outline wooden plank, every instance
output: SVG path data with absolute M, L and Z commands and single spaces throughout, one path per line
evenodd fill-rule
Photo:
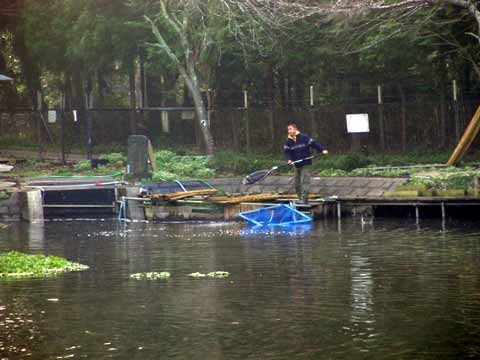
M 47 205 L 43 205 L 43 208 L 113 208 L 116 206 L 111 204 L 109 205 L 88 205 L 70 204 L 49 204 Z
M 180 200 L 191 197 L 200 196 L 205 196 L 212 195 L 218 192 L 218 190 L 214 189 L 202 189 L 200 190 L 188 191 L 184 192 L 180 192 L 160 194 L 155 194 L 148 196 L 150 198 L 156 200 L 160 200 L 173 201 Z
M 211 197 L 207 199 L 207 201 L 220 204 L 237 204 L 251 202 L 258 202 L 262 201 L 275 200 L 283 196 L 284 195 L 274 194 L 269 193 L 267 194 L 259 194 L 249 195 L 234 197 Z
M 31 190 L 33 189 L 45 191 L 71 191 L 94 190 L 110 190 L 122 188 L 126 188 L 129 186 L 125 185 L 121 185 L 89 186 L 46 186 L 42 187 L 41 185 L 30 188 L 25 188 L 24 186 L 23 190 Z

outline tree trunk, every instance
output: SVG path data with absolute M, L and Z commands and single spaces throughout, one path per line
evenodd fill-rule
M 214 141 L 210 129 L 210 125 L 208 121 L 208 115 L 206 107 L 201 93 L 200 88 L 197 77 L 193 68 L 193 65 L 189 65 L 189 73 L 186 72 L 185 69 L 180 66 L 179 69 L 180 73 L 185 80 L 185 82 L 192 96 L 197 117 L 198 124 L 206 147 L 206 151 L 209 156 L 213 155 L 215 151 L 214 145 Z

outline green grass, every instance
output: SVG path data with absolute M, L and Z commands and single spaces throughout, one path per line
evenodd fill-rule
M 209 160 L 206 156 L 192 155 L 180 155 L 168 150 L 162 150 L 155 152 L 155 154 L 158 171 L 152 175 L 153 182 L 154 181 L 184 179 L 207 179 L 215 176 L 216 172 L 209 162 Z
M 22 278 L 27 277 L 44 277 L 53 276 L 67 272 L 80 271 L 88 269 L 88 266 L 78 264 L 56 256 L 32 255 L 31 255 L 13 251 L 0 254 L 0 277 Z

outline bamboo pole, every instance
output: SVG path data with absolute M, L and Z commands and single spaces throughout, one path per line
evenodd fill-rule
M 182 192 L 170 193 L 160 194 L 156 194 L 149 196 L 148 197 L 148 198 L 156 200 L 161 200 L 174 201 L 196 196 L 203 196 L 212 195 L 216 193 L 218 191 L 215 189 L 200 189 L 202 190 L 197 190 Z
M 464 156 L 477 136 L 480 130 L 480 106 L 479 106 L 471 121 L 468 126 L 449 160 L 448 159 L 447 165 L 452 166 L 458 163 Z

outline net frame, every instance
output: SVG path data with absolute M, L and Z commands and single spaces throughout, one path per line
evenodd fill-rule
M 313 221 L 313 218 L 305 214 L 290 206 L 283 204 L 279 205 L 275 205 L 239 213 L 239 217 L 252 224 L 259 226 L 288 226 L 288 225 L 304 223 Z

